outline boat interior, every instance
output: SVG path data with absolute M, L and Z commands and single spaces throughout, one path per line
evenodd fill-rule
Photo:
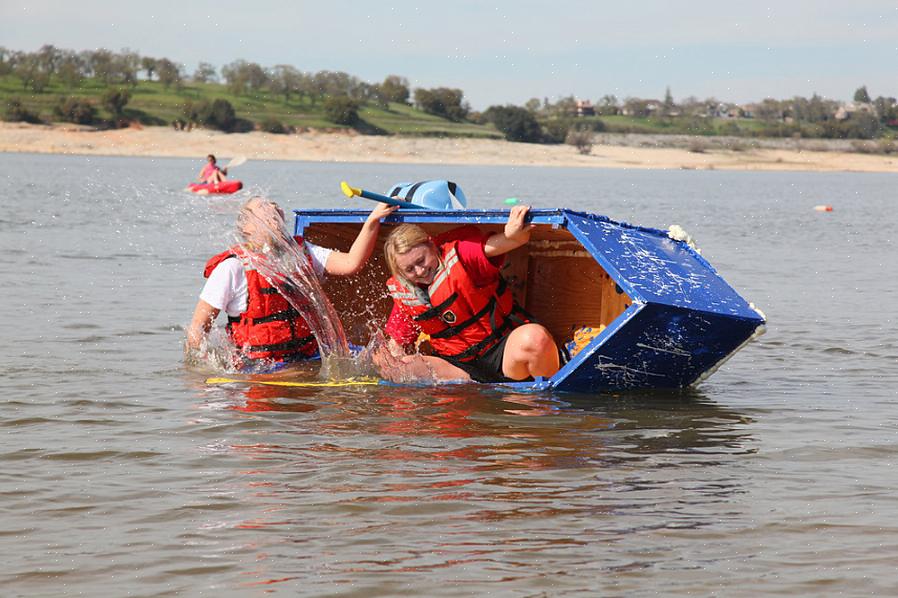
M 512 289 L 519 304 L 540 323 L 547 327 L 558 343 L 565 343 L 572 339 L 575 330 L 587 327 L 597 331 L 609 325 L 633 302 L 568 230 L 539 223 L 532 233 L 530 243 L 506 255 L 502 273 Z M 349 340 L 358 344 L 366 344 L 375 331 L 383 327 L 393 303 L 386 292 L 385 283 L 390 275 L 383 256 L 383 243 L 395 225 L 383 224 L 374 254 L 368 264 L 360 274 L 350 277 L 326 277 L 324 287 L 342 320 Z M 361 225 L 356 223 L 311 223 L 303 233 L 304 239 L 318 245 L 347 252 Z M 422 226 L 432 237 L 460 224 L 423 224 Z M 495 232 L 502 229 L 502 225 L 478 225 L 481 230 Z

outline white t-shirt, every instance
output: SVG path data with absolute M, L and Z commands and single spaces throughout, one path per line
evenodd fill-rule
M 242 263 L 237 258 L 229 258 L 224 260 L 215 267 L 206 282 L 200 295 L 201 299 L 213 307 L 226 312 L 229 316 L 237 317 L 246 311 L 248 295 L 246 277 Z M 333 250 L 321 247 L 305 242 L 303 246 L 310 256 L 314 272 L 319 278 L 324 275 L 326 263 Z

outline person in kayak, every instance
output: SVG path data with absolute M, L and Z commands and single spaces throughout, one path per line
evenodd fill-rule
M 244 241 L 209 259 L 203 273 L 207 279 L 195 308 L 187 333 L 186 345 L 187 351 L 201 349 L 215 319 L 221 311 L 226 311 L 229 321 L 227 330 L 240 355 L 240 363 L 234 365 L 239 369 L 254 369 L 271 364 L 280 364 L 318 357 L 317 342 L 308 324 L 272 284 L 253 267 L 249 258 L 252 254 L 265 255 L 278 242 L 277 235 L 284 239 L 284 213 L 277 203 L 261 197 L 253 197 L 243 205 L 238 216 L 238 231 Z M 314 245 L 297 236 L 292 239 L 305 250 L 313 272 L 319 277 L 325 274 L 348 276 L 360 271 L 372 253 L 379 231 L 381 219 L 395 211 L 395 207 L 379 203 L 366 220 L 347 253 Z
M 216 158 L 212 153 L 207 156 L 207 162 L 201 170 L 198 176 L 198 178 L 201 183 L 213 185 L 226 181 L 227 169 L 222 169 L 217 165 Z
M 559 352 L 551 333 L 543 326 L 533 322 L 516 303 L 499 270 L 507 253 L 529 242 L 532 226 L 525 221 L 530 206 L 517 206 L 512 209 L 504 229 L 493 234 L 485 234 L 472 225 L 455 228 L 432 239 L 420 226 L 401 224 L 388 237 L 384 246 L 385 259 L 392 274 L 386 285 L 394 303 L 385 330 L 388 337 L 387 347 L 376 356 L 382 376 L 395 381 L 406 381 L 428 370 L 433 380 L 472 380 L 480 382 L 520 381 L 539 376 L 548 377 L 559 371 Z M 422 333 L 429 337 L 433 355 L 412 354 L 415 342 Z

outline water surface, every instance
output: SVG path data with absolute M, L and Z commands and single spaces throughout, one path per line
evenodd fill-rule
M 735 356 L 705 383 L 690 391 L 559 395 L 510 394 L 478 387 L 306 389 L 204 385 L 204 374 L 183 367 L 181 341 L 201 286 L 203 262 L 226 245 L 240 198 L 199 198 L 180 191 L 202 161 L 0 154 L 0 230 L 3 346 L 0 541 L 6 564 L 0 577 L 4 596 L 333 595 L 508 596 L 842 594 L 893 594 L 898 586 L 898 499 L 896 494 L 898 346 L 895 316 L 898 212 L 896 175 L 657 171 L 249 162 L 233 173 L 289 208 L 359 206 L 339 194 L 339 180 L 383 191 L 402 179 L 448 178 L 461 184 L 473 207 L 501 207 L 508 196 L 542 207 L 569 207 L 659 229 L 679 223 L 696 239 L 705 256 L 734 287 L 768 315 L 768 334 Z M 834 205 L 832 214 L 812 211 L 822 203 Z

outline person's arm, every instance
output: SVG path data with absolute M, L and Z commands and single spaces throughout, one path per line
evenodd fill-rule
M 213 322 L 221 310 L 214 307 L 205 301 L 200 299 L 197 304 L 190 324 L 187 333 L 187 347 L 195 349 L 200 347 L 210 330 Z
M 535 226 L 524 221 L 530 208 L 529 206 L 516 206 L 512 209 L 503 231 L 491 235 L 484 244 L 484 254 L 489 258 L 503 255 L 529 242 L 531 231 Z
M 327 274 L 349 276 L 359 272 L 371 256 L 378 236 L 380 225 L 380 219 L 393 213 L 398 207 L 378 203 L 365 222 L 348 252 L 333 251 L 328 258 L 324 268 Z

